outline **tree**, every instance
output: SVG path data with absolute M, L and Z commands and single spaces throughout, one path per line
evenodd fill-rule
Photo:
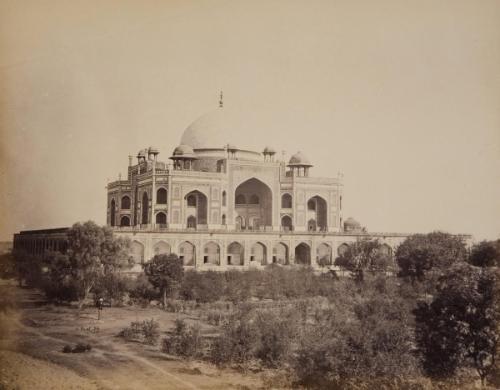
M 18 249 L 13 251 L 14 263 L 14 271 L 16 276 L 18 280 L 19 286 L 22 287 L 23 283 L 28 286 L 35 287 L 39 285 L 42 280 L 42 264 L 41 260 L 37 257 L 30 254 L 24 250 Z
M 68 248 L 65 254 L 58 253 L 48 260 L 50 272 L 53 276 L 70 283 L 76 289 L 75 293 L 80 308 L 88 297 L 91 291 L 97 284 L 100 278 L 107 274 L 116 272 L 132 265 L 129 240 L 114 236 L 111 228 L 99 226 L 91 221 L 83 223 L 76 223 L 68 230 Z
M 433 269 L 440 271 L 445 270 L 456 262 L 465 261 L 467 257 L 467 250 L 464 242 L 461 237 L 441 232 L 434 232 L 427 234 L 417 234 L 409 237 L 403 241 L 396 251 L 396 261 L 400 269 L 398 276 L 405 277 L 409 277 L 413 284 L 416 280 L 423 281 L 427 272 Z
M 170 254 L 168 255 L 162 254 L 160 255 L 155 255 L 152 260 L 144 265 L 144 272 L 153 286 L 159 289 L 163 298 L 163 306 L 166 307 L 166 302 L 167 294 L 177 290 L 183 278 L 184 272 L 182 261 L 176 254 Z
M 438 280 L 437 293 L 431 303 L 420 302 L 414 312 L 416 321 L 416 340 L 422 356 L 424 368 L 430 376 L 438 377 L 448 377 L 454 374 L 459 367 L 471 365 L 475 368 L 483 385 L 489 373 L 494 369 L 499 337 L 498 332 L 500 317 L 500 308 L 495 300 L 496 291 L 498 287 L 499 277 L 498 271 L 478 268 L 465 263 L 461 263 L 454 266 Z
M 367 270 L 372 271 L 386 271 L 392 260 L 391 255 L 385 253 L 382 249 L 382 244 L 377 240 L 364 239 L 349 245 L 346 251 L 336 258 L 335 265 L 346 269 L 354 273 L 356 279 L 361 281 L 363 278 L 363 272 Z
M 489 267 L 500 266 L 500 239 L 495 241 L 483 241 L 473 246 L 471 252 L 469 259 L 469 262 L 473 265 L 480 267 Z

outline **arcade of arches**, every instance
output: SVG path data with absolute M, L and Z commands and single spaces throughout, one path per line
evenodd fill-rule
M 202 255 L 202 264 L 218 266 L 222 264 L 222 254 L 225 253 L 227 266 L 243 266 L 247 260 L 249 264 L 266 265 L 271 263 L 285 265 L 292 264 L 317 266 L 328 266 L 333 264 L 335 258 L 331 244 L 323 242 L 319 243 L 312 248 L 310 243 L 303 242 L 297 243 L 290 249 L 287 244 L 280 242 L 266 244 L 256 241 L 246 246 L 237 241 L 230 242 L 224 250 L 217 241 L 209 241 L 200 248 Z M 184 241 L 178 247 L 177 253 L 185 266 L 196 266 L 196 247 L 192 242 Z M 153 245 L 154 255 L 175 253 L 175 249 L 168 243 L 162 240 Z M 135 240 L 132 244 L 133 256 L 136 262 L 140 263 L 144 261 L 144 246 Z M 336 255 L 342 255 L 350 248 L 346 242 L 336 246 Z M 380 249 L 386 254 L 392 255 L 392 248 L 384 243 Z M 315 247 L 315 254 L 311 253 Z

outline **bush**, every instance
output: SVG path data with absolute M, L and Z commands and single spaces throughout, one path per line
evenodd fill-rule
M 144 320 L 141 325 L 141 329 L 142 333 L 145 343 L 152 345 L 156 344 L 158 340 L 160 334 L 159 329 L 159 323 L 155 319 L 151 319 L 149 320 Z
M 153 345 L 157 343 L 160 334 L 158 321 L 154 319 L 132 322 L 131 322 L 130 326 L 120 331 L 119 336 L 124 338 L 130 341 L 138 341 L 143 342 L 147 344 Z
M 147 277 L 143 274 L 140 274 L 137 278 L 129 283 L 130 297 L 136 302 L 145 304 L 150 302 L 150 301 L 158 299 L 160 294 L 149 281 Z
M 94 297 L 103 297 L 106 301 L 120 305 L 124 304 L 129 291 L 136 286 L 135 285 L 130 278 L 119 273 L 108 272 L 110 273 L 102 275 L 93 289 Z
M 177 319 L 176 322 L 176 326 L 172 335 L 162 340 L 162 352 L 173 355 L 181 356 L 185 358 L 198 358 L 202 356 L 204 347 L 204 342 L 201 333 L 201 327 L 197 324 L 188 326 L 184 320 Z
M 180 296 L 187 300 L 195 300 L 202 303 L 213 302 L 221 299 L 224 294 L 226 283 L 224 274 L 213 271 L 209 271 L 201 273 L 194 271 L 189 271 L 185 273 L 180 290 Z
M 89 351 L 92 349 L 91 345 L 89 344 L 78 343 L 73 348 L 69 345 L 65 345 L 62 350 L 63 353 L 81 353 Z

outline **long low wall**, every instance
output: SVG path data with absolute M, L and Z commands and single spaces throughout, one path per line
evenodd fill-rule
M 241 269 L 258 268 L 269 263 L 294 264 L 309 264 L 318 269 L 322 261 L 331 264 L 343 248 L 361 239 L 377 239 L 383 244 L 388 253 L 392 254 L 400 243 L 406 239 L 409 235 L 399 234 L 334 234 L 330 233 L 320 234 L 269 232 L 264 233 L 256 232 L 166 232 L 128 232 L 121 231 L 114 233 L 119 236 L 128 237 L 132 243 L 132 254 L 137 264 L 147 261 L 156 254 L 167 253 L 175 253 L 183 258 L 186 266 L 202 270 L 223 270 L 231 268 Z
M 218 270 L 259 268 L 271 263 L 288 264 L 308 264 L 315 268 L 321 268 L 321 264 L 333 264 L 334 259 L 351 244 L 362 239 L 376 239 L 381 243 L 388 254 L 393 254 L 397 247 L 410 235 L 399 233 L 336 233 L 326 232 L 318 233 L 242 231 L 207 231 L 179 230 L 174 231 L 164 230 L 125 230 L 115 229 L 115 235 L 129 238 L 131 242 L 131 252 L 136 264 L 132 272 L 141 271 L 141 264 L 148 261 L 157 254 L 175 253 L 182 258 L 186 267 L 201 270 Z M 67 245 L 67 228 L 42 230 L 24 231 L 14 236 L 14 249 L 22 249 L 34 255 L 42 255 L 47 251 L 56 250 L 65 252 Z M 470 246 L 471 235 L 460 235 Z

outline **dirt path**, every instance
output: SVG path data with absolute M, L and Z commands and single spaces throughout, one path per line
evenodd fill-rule
M 34 290 L 20 289 L 14 285 L 7 285 L 2 281 L 0 287 L 1 302 L 15 302 L 16 309 L 0 309 L 0 389 L 91 389 L 177 389 L 181 390 L 250 389 L 263 388 L 259 376 L 228 370 L 221 370 L 202 362 L 188 362 L 172 358 L 159 352 L 158 348 L 127 342 L 115 336 L 132 321 L 154 318 L 160 322 L 163 331 L 172 328 L 178 315 L 151 308 L 119 308 L 105 309 L 103 319 L 98 320 L 94 309 L 85 309 L 79 314 L 74 308 L 49 305 L 43 302 L 43 296 Z M 62 354 L 64 345 L 74 345 L 80 342 L 92 345 L 91 352 Z M 97 333 L 88 331 L 97 328 Z

